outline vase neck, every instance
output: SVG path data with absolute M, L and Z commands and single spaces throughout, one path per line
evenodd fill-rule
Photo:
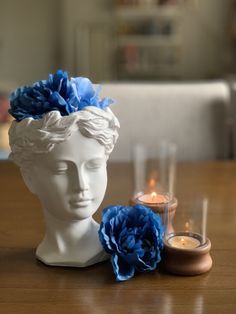
M 45 237 L 38 247 L 36 253 L 38 258 L 47 264 L 55 265 L 76 266 L 85 266 L 104 260 L 105 257 L 104 252 L 99 240 L 98 234 L 99 224 L 91 217 L 81 220 L 75 221 L 64 221 L 53 216 L 46 210 L 44 210 L 44 214 L 46 229 Z
M 60 233 L 61 236 L 65 235 L 64 236 L 78 239 L 87 235 L 85 234 L 90 231 L 91 225 L 95 224 L 96 225 L 97 224 L 92 217 L 87 218 L 82 220 L 66 220 L 60 219 L 54 216 L 48 211 L 44 209 L 44 217 L 45 221 L 46 233 L 51 234 L 51 236 Z

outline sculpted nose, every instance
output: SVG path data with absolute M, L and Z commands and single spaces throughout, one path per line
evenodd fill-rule
M 83 167 L 82 166 L 80 167 L 76 167 L 75 176 L 75 182 L 76 190 L 82 191 L 87 190 L 89 189 L 88 180 L 88 178 L 85 171 Z
M 83 171 L 79 171 L 79 183 L 81 190 L 87 190 L 88 188 L 88 179 L 84 171 L 82 170 Z

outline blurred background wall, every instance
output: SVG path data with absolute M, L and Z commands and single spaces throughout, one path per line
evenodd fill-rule
M 97 81 L 120 80 L 184 80 L 218 78 L 224 78 L 234 73 L 236 69 L 236 52 L 230 29 L 235 8 L 233 0 L 194 0 L 164 1 L 159 0 L 139 1 L 83 0 L 0 0 L 0 87 L 9 83 L 9 87 L 28 83 L 45 77 L 59 67 L 69 71 L 71 75 L 86 75 Z
M 43 0 L 39 1 L 31 0 L 0 0 L 0 88 L 3 81 L 13 85 L 19 85 L 29 83 L 40 78 L 47 76 L 48 72 L 54 71 L 60 63 L 60 49 L 59 45 L 60 27 L 60 16 L 61 12 L 57 0 Z

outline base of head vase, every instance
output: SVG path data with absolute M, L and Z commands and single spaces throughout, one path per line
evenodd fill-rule
M 91 266 L 98 263 L 105 261 L 109 259 L 109 255 L 104 252 L 101 252 L 96 256 L 90 260 L 85 263 L 81 263 L 77 261 L 70 261 L 66 260 L 62 261 L 52 261 L 45 259 L 44 261 L 44 257 L 41 257 L 37 255 L 37 250 L 36 253 L 36 258 L 41 262 L 48 266 L 68 267 L 77 267 L 81 268 Z
M 72 261 L 68 256 L 66 257 L 56 257 L 51 256 L 51 257 L 43 255 L 42 253 L 42 257 L 39 251 L 38 253 L 38 251 L 39 246 L 36 251 L 36 258 L 41 262 L 48 266 L 68 267 L 77 267 L 81 268 L 91 266 L 98 263 L 108 260 L 110 258 L 108 254 L 104 251 L 99 252 L 98 254 L 89 260 L 85 262 L 76 261 L 74 260 Z
M 90 266 L 94 264 L 102 262 L 110 258 L 109 256 L 104 250 L 100 243 L 97 232 L 99 228 L 99 224 L 92 219 L 88 220 L 90 226 L 88 230 L 84 235 L 81 226 L 81 222 L 76 222 L 70 226 L 60 226 L 61 230 L 57 229 L 57 232 L 52 233 L 52 228 L 48 233 L 47 231 L 43 241 L 39 245 L 36 250 L 36 258 L 43 263 L 49 266 L 78 267 L 85 267 Z M 76 230 L 77 237 L 73 235 Z M 47 226 L 47 220 L 46 223 Z

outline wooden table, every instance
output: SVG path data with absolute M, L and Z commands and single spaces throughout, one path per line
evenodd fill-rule
M 157 271 L 138 275 L 129 281 L 120 283 L 115 282 L 110 262 L 103 263 L 84 269 L 52 267 L 46 266 L 35 259 L 35 248 L 43 236 L 43 220 L 39 202 L 25 187 L 18 170 L 14 165 L 8 162 L 1 162 L 0 167 L 1 204 L 0 208 L 0 313 L 33 313 L 58 313 L 159 313 L 163 314 L 182 313 L 190 313 L 201 314 L 205 313 L 226 314 L 236 313 L 236 162 L 208 162 L 179 164 L 178 169 L 178 184 L 177 195 L 180 201 L 186 199 L 191 202 L 191 196 L 203 193 L 209 196 L 210 204 L 209 213 L 208 234 L 213 246 L 211 252 L 214 264 L 210 272 L 200 276 L 190 277 L 175 276 Z M 103 206 L 120 203 L 125 205 L 132 192 L 132 178 L 130 164 L 110 164 L 108 189 Z

